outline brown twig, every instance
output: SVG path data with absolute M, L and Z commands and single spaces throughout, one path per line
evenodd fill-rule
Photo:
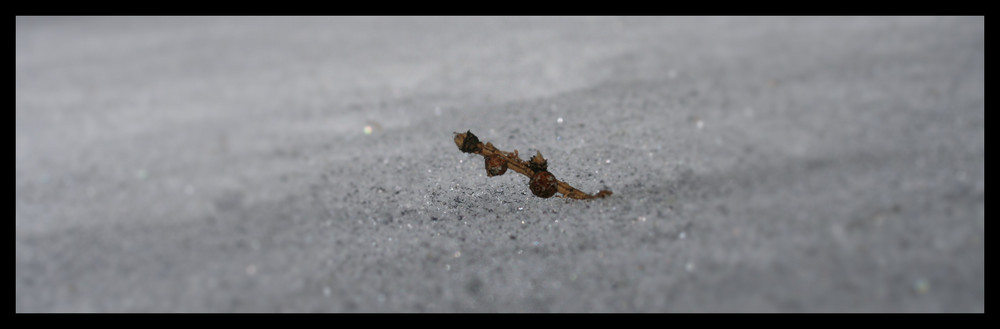
M 545 198 L 551 197 L 556 191 L 565 197 L 576 199 L 587 199 L 602 198 L 613 194 L 608 190 L 602 190 L 592 195 L 581 191 L 564 182 L 557 180 L 547 170 L 547 162 L 539 152 L 528 161 L 521 160 L 516 149 L 512 152 L 506 152 L 498 149 L 490 143 L 482 143 L 470 130 L 465 133 L 455 133 L 454 141 L 460 150 L 467 153 L 473 153 L 481 155 L 486 159 L 487 176 L 495 176 L 502 175 L 508 168 L 530 178 L 529 187 L 534 195 Z

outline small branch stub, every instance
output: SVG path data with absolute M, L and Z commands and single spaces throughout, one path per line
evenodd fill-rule
M 577 199 L 587 199 L 602 198 L 613 194 L 610 190 L 602 190 L 595 194 L 591 195 L 574 188 L 568 184 L 557 179 L 548 170 L 548 162 L 539 151 L 527 161 L 521 160 L 518 156 L 518 151 L 509 152 L 501 151 L 490 143 L 483 144 L 470 130 L 465 133 L 455 133 L 454 141 L 461 152 L 483 155 L 485 159 L 485 167 L 488 177 L 504 175 L 508 168 L 529 178 L 529 188 L 535 196 L 546 198 L 552 197 L 557 192 L 568 198 Z
M 459 148 L 462 152 L 469 153 L 478 153 L 481 149 L 481 143 L 475 135 L 470 132 L 472 131 L 467 131 L 466 136 L 461 144 L 459 144 Z
M 547 162 L 544 158 L 539 151 L 536 155 L 531 157 L 529 163 L 529 168 L 536 172 L 543 171 L 547 171 Z

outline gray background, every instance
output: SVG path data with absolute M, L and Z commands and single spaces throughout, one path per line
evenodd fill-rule
M 984 312 L 984 17 L 556 17 L 389 17 L 208 17 L 186 18 L 17 17 L 16 22 L 16 312 L 668 312 Z M 482 157 L 460 153 L 452 141 L 453 133 L 470 130 L 504 150 L 545 154 L 555 176 L 589 193 L 611 188 L 611 198 L 589 201 L 535 198 L 528 190 L 526 177 L 512 173 L 487 179 Z

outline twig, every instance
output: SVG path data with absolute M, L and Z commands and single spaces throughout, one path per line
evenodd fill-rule
M 460 150 L 467 153 L 473 153 L 481 155 L 486 159 L 486 165 L 487 175 L 491 177 L 504 174 L 508 168 L 530 178 L 529 186 L 533 194 L 539 197 L 546 198 L 553 196 L 556 192 L 560 193 L 565 197 L 576 199 L 587 199 L 602 198 L 613 194 L 608 190 L 601 190 L 597 193 L 592 195 L 581 191 L 564 182 L 557 180 L 547 169 L 547 162 L 539 152 L 528 161 L 521 160 L 516 149 L 512 152 L 501 151 L 488 142 L 484 144 L 469 130 L 465 133 L 455 133 L 454 141 Z

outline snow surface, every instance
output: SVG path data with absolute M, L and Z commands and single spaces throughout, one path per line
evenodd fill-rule
M 984 17 L 625 17 L 111 17 L 16 17 L 16 312 L 984 312 Z M 523 158 L 540 150 L 556 177 L 588 193 L 610 188 L 613 197 L 589 201 L 533 197 L 525 177 L 514 173 L 486 178 L 482 157 L 458 152 L 451 137 L 468 129 L 505 151 L 519 150 Z

